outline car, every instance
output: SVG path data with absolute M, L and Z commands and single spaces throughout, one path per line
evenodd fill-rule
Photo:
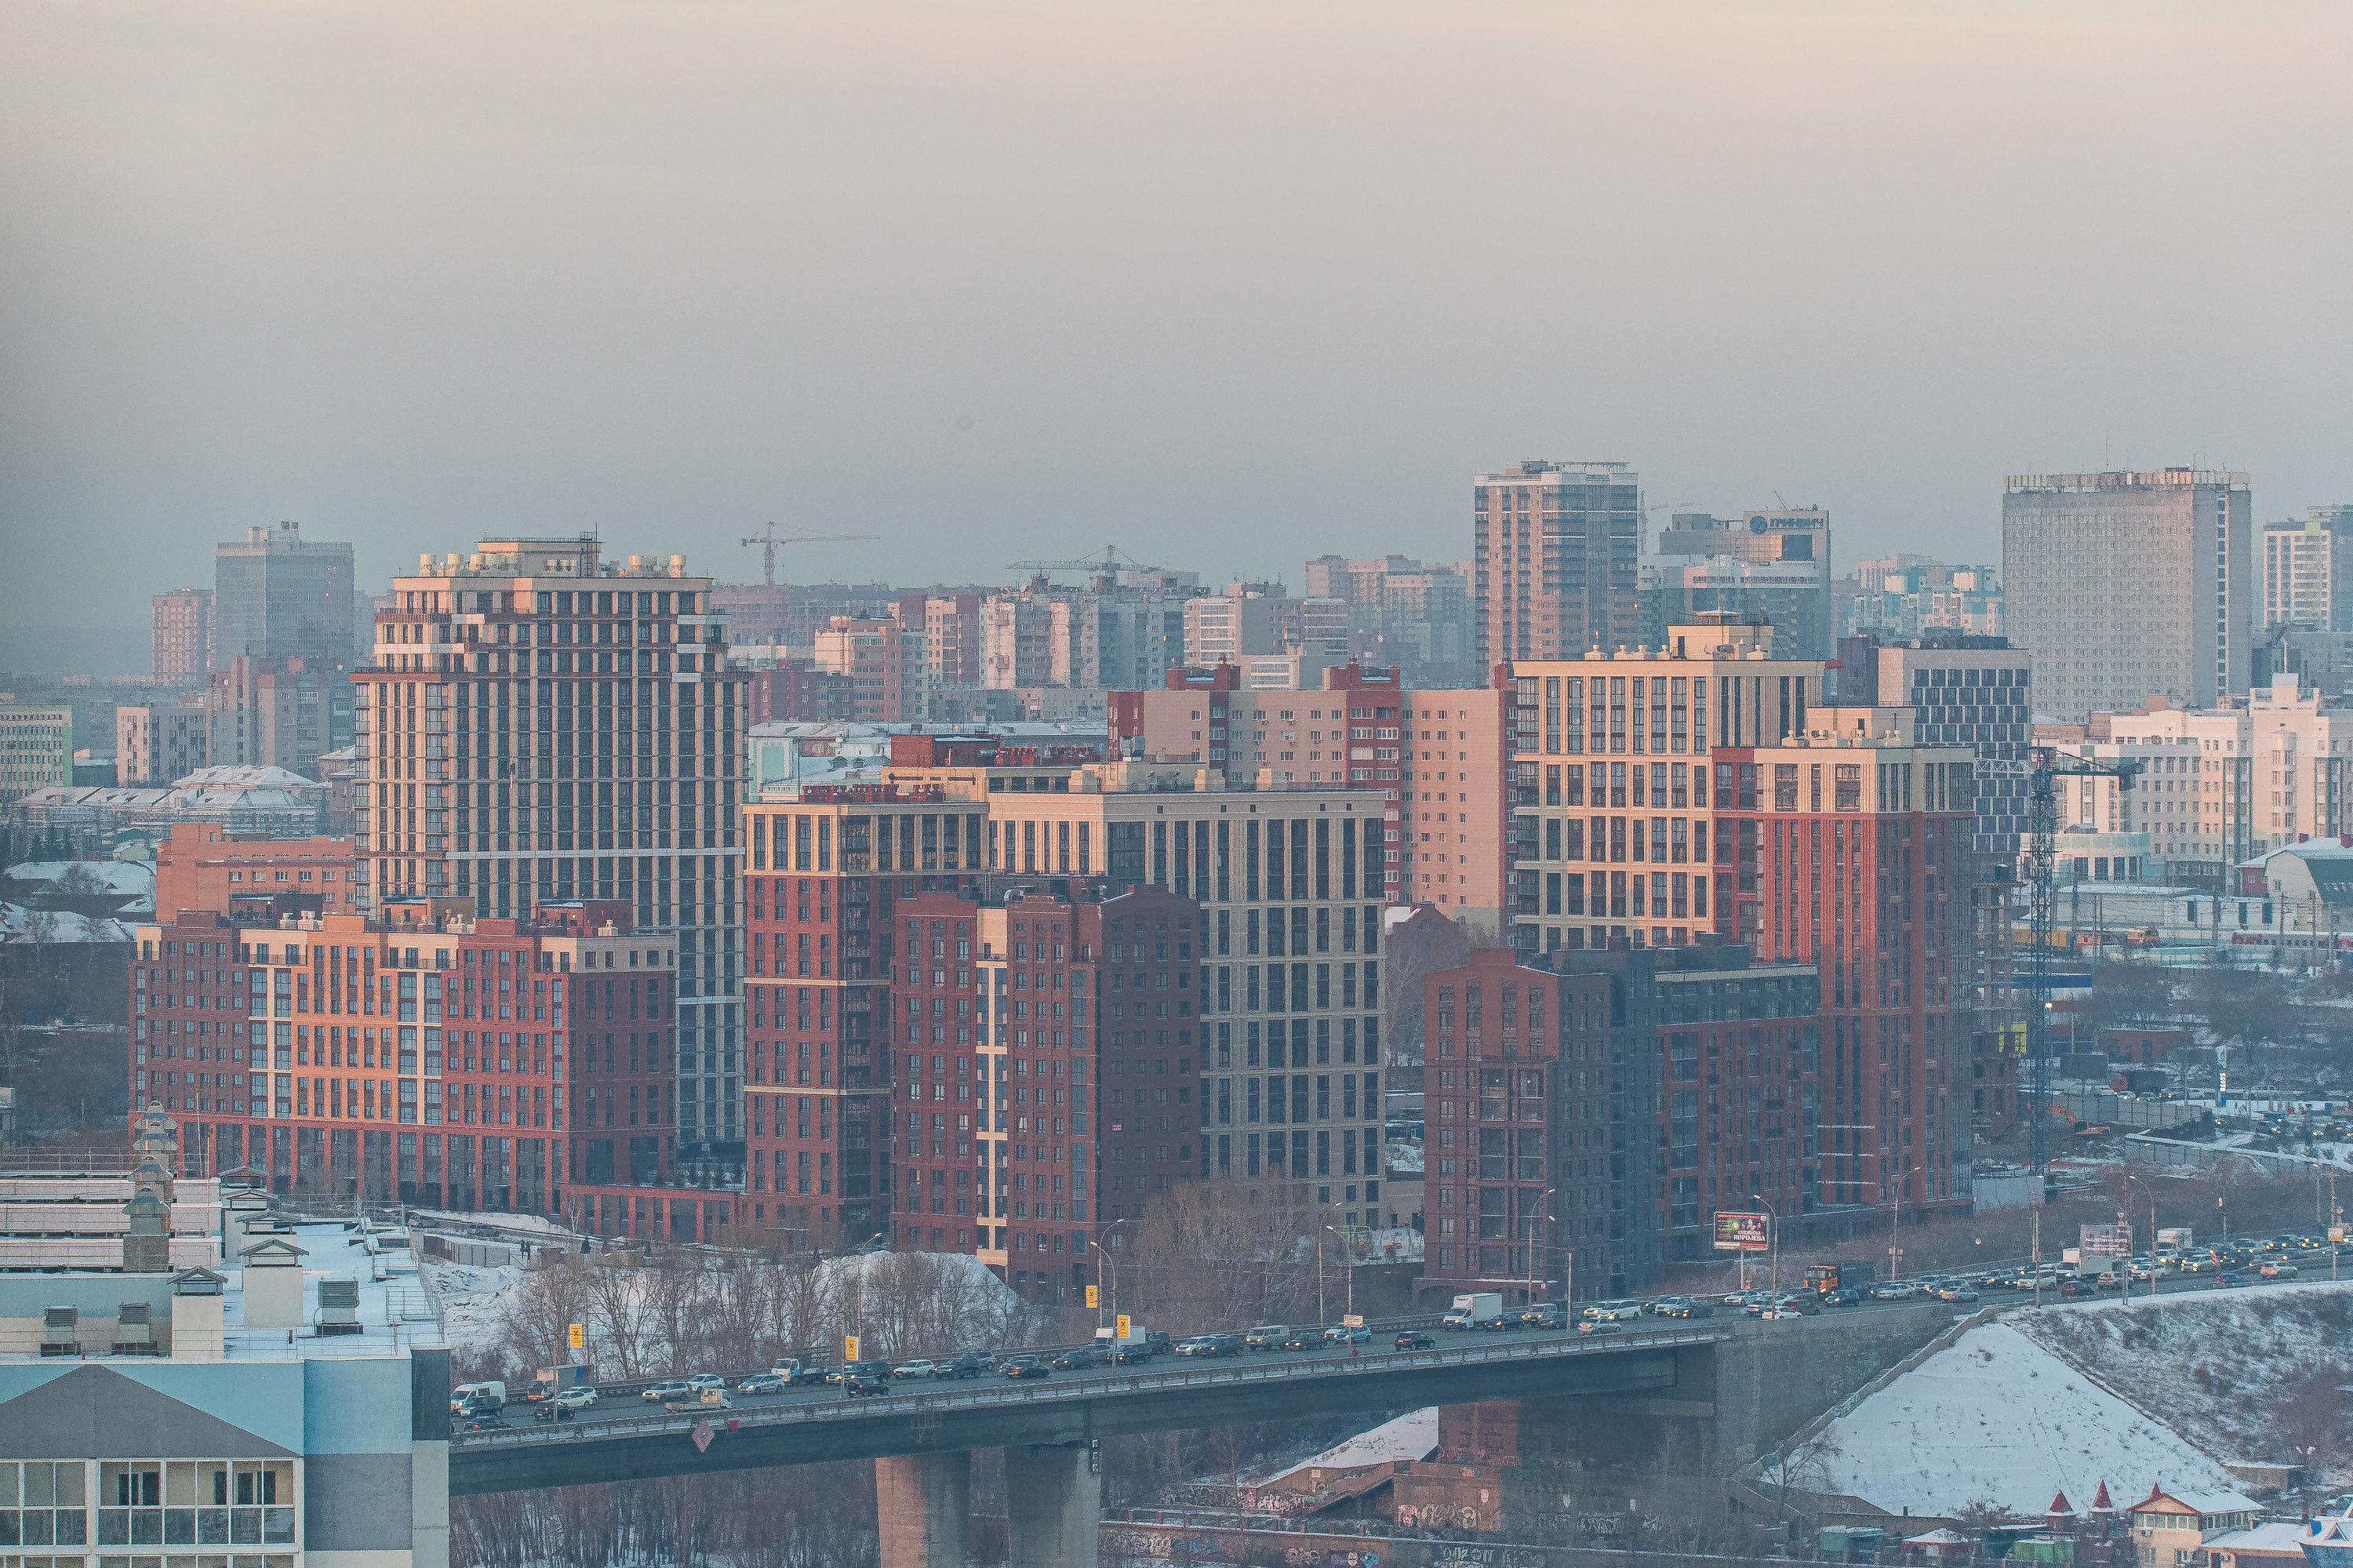
M 788 1385 L 784 1376 L 774 1372 L 754 1372 L 739 1379 L 735 1386 L 735 1392 L 745 1394 L 763 1394 L 782 1393 Z
M 916 1380 L 934 1380 L 942 1375 L 939 1362 L 927 1359 L 915 1359 L 896 1364 L 892 1370 L 891 1376 L 895 1379 Z
M 1871 1287 L 1870 1294 L 1873 1299 L 1882 1301 L 1895 1301 L 1914 1298 L 1920 1294 L 1921 1288 L 1915 1281 L 1887 1280 L 1877 1283 Z
M 1113 1364 L 1123 1365 L 1148 1363 L 1159 1351 L 1151 1342 L 1145 1340 L 1118 1345 L 1110 1351 L 1109 1360 Z
M 552 1424 L 575 1419 L 575 1411 L 559 1404 L 551 1400 L 534 1403 L 531 1405 L 534 1421 L 543 1424 Z
M 696 1392 L 684 1379 L 666 1379 L 650 1383 L 641 1391 L 641 1399 L 649 1402 L 665 1402 L 689 1395 Z
M 846 1397 L 869 1397 L 890 1393 L 888 1381 L 881 1377 L 865 1373 L 854 1373 L 842 1381 L 840 1385 Z
M 568 1413 L 574 1413 L 594 1407 L 598 1402 L 598 1393 L 594 1387 L 581 1385 L 564 1389 L 555 1393 L 548 1404 Z
M 946 1370 L 941 1374 L 954 1379 L 966 1379 L 976 1378 L 996 1369 L 995 1358 L 984 1351 L 968 1351 L 944 1364 Z
M 1703 1302 L 1687 1296 L 1676 1296 L 1660 1298 L 1653 1305 L 1655 1314 L 1662 1318 L 1689 1319 L 1713 1316 L 1713 1304 Z
M 1197 1335 L 1179 1341 L 1174 1348 L 1173 1353 L 1179 1356 L 1193 1357 L 1216 1356 L 1219 1352 L 1217 1347 L 1217 1335 Z
M 1589 1336 L 1625 1332 L 1624 1323 L 1614 1319 L 1588 1318 L 1578 1321 L 1576 1331 L 1582 1336 Z
M 1559 1330 L 1565 1329 L 1567 1320 L 1565 1310 L 1558 1303 L 1546 1303 L 1529 1312 L 1521 1314 L 1520 1326 L 1544 1330 Z
M 1293 1331 L 1282 1341 L 1279 1348 L 1288 1351 L 1302 1351 L 1319 1349 L 1324 1342 L 1322 1335 L 1313 1329 L 1300 1329 Z
M 1006 1359 L 997 1369 L 1004 1377 L 1015 1381 L 1050 1377 L 1053 1369 L 1045 1357 L 1035 1353 L 1023 1353 Z
M 2258 1271 L 2260 1277 L 2267 1279 L 2292 1279 L 2297 1277 L 2298 1270 L 2295 1265 L 2284 1262 L 2274 1261 L 2263 1264 Z
M 1406 1331 L 1396 1335 L 1395 1349 L 1401 1351 L 1433 1349 L 1437 1341 L 1430 1333 L 1418 1331 Z
M 1825 1308 L 1852 1307 L 1861 1305 L 1866 1298 L 1864 1291 L 1853 1287 L 1843 1287 L 1823 1293 L 1820 1303 Z
M 1936 1299 L 1955 1304 L 1977 1304 L 1981 1298 L 1979 1293 L 1969 1286 L 1958 1284 L 1947 1284 L 1938 1287 L 1935 1293 Z
M 1637 1321 L 1643 1314 L 1643 1307 L 1640 1301 L 1628 1299 L 1598 1302 L 1590 1305 L 1585 1310 L 1584 1316 L 1592 1320 L 1609 1322 Z
M 508 1429 L 509 1424 L 496 1411 L 483 1410 L 462 1418 L 458 1425 L 459 1431 L 470 1433 Z
M 1720 1306 L 1744 1308 L 1755 1293 L 1748 1290 L 1735 1290 L 1723 1293 L 1717 1299 Z
M 1055 1369 L 1067 1371 L 1089 1369 L 1103 1364 L 1104 1357 L 1093 1345 L 1074 1347 L 1055 1356 L 1051 1363 Z
M 1820 1309 L 1819 1298 L 1815 1293 L 1800 1291 L 1784 1294 L 1771 1305 L 1757 1314 L 1761 1318 L 1780 1319 L 1818 1315 Z
M 727 1386 L 726 1379 L 719 1374 L 712 1373 L 691 1374 L 684 1380 L 688 1386 L 699 1393 L 704 1391 L 724 1391 Z
M 1324 1330 L 1322 1337 L 1325 1341 L 1354 1343 L 1368 1343 L 1371 1336 L 1369 1329 L 1360 1324 L 1352 1326 L 1344 1323 L 1331 1325 Z
M 1245 1347 L 1254 1351 L 1271 1351 L 1292 1333 L 1292 1329 L 1282 1325 L 1265 1325 L 1248 1330 L 1243 1337 Z

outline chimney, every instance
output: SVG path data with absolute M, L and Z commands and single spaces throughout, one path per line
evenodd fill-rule
M 304 1326 L 302 1250 L 289 1240 L 274 1237 L 246 1248 L 241 1256 L 244 1307 L 243 1327 L 259 1330 L 296 1329 Z
M 122 1269 L 129 1274 L 158 1274 L 169 1272 L 171 1265 L 168 1228 L 169 1206 L 153 1191 L 142 1188 L 124 1205 L 128 1225 L 123 1241 Z
M 224 1358 L 224 1277 L 209 1269 L 191 1268 L 174 1277 L 171 1308 L 169 1352 L 174 1359 L 195 1361 L 217 1361 Z

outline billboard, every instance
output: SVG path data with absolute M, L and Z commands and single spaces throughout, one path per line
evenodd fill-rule
M 1771 1247 L 1771 1221 L 1767 1213 L 1718 1211 L 1715 1216 L 1715 1249 L 1721 1252 L 1767 1252 Z
M 2128 1224 L 2083 1224 L 2080 1231 L 2080 1254 L 2083 1258 L 2129 1258 L 2134 1253 L 2133 1231 Z

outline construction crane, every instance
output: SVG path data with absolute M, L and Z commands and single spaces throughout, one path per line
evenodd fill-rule
M 1017 561 L 1008 565 L 1008 570 L 1027 573 L 1082 572 L 1115 581 L 1123 571 L 1157 572 L 1166 569 L 1144 564 L 1114 546 L 1105 545 L 1100 557 L 1053 560 L 1040 559 Z
M 773 588 L 776 584 L 776 552 L 780 546 L 804 544 L 872 541 L 880 536 L 864 534 L 801 535 L 778 535 L 776 524 L 771 520 L 760 534 L 742 538 L 743 546 L 761 546 L 763 553 L 764 583 Z
M 1980 777 L 2025 777 L 2029 787 L 2027 850 L 2024 879 L 2029 900 L 2026 1018 L 2030 1082 L 2031 1163 L 2049 1197 L 2050 1118 L 2049 1016 L 2055 900 L 2053 881 L 2057 821 L 2056 781 L 2063 778 L 2111 778 L 2123 791 L 2132 789 L 2141 767 L 2137 760 L 2070 757 L 2049 747 L 2037 747 L 2033 765 L 1979 758 L 1973 770 Z

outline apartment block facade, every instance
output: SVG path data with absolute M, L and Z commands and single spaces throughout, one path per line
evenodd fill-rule
M 394 898 L 466 898 L 481 916 L 527 921 L 541 904 L 617 901 L 637 930 L 675 934 L 678 1137 L 698 1157 L 730 1162 L 742 1148 L 741 789 L 744 774 L 743 675 L 730 664 L 708 579 L 686 575 L 682 557 L 603 562 L 595 538 L 485 540 L 469 556 L 424 556 L 416 573 L 396 577 L 369 667 L 354 675 L 359 779 L 357 815 L 364 896 L 374 907 Z
M 248 1168 L 265 1174 L 271 1190 L 311 1197 L 542 1213 L 596 1226 L 591 1193 L 667 1183 L 674 1161 L 674 945 L 669 937 L 633 934 L 618 904 L 543 905 L 532 922 L 476 916 L 465 899 L 389 900 L 372 915 L 294 916 L 263 924 L 196 910 L 139 929 L 131 992 L 133 1103 L 162 1103 L 179 1118 L 184 1170 L 206 1173 Z
M 1675 513 L 1657 538 L 1649 587 L 1658 604 L 1658 626 L 1689 622 L 1704 615 L 1725 613 L 1737 620 L 1763 619 L 1776 627 L 1776 647 L 1797 657 L 1829 659 L 1835 633 L 1831 598 L 1830 514 L 1822 508 L 1758 508 L 1725 518 L 1704 513 Z
M 236 917 L 281 906 L 323 915 L 360 915 L 355 844 L 350 839 L 322 835 L 293 838 L 234 835 L 216 822 L 185 822 L 174 825 L 155 849 L 155 911 L 166 922 L 178 914 L 204 912 Z
M 151 607 L 151 649 L 153 675 L 159 683 L 177 686 L 199 683 L 209 672 L 213 663 L 212 633 L 213 589 L 184 587 L 153 596 Z
M 857 1245 L 890 1232 L 892 1208 L 893 985 L 900 961 L 898 905 L 922 896 L 962 893 L 982 869 L 986 800 L 953 797 L 938 785 L 815 785 L 778 791 L 745 806 L 747 1160 L 744 1224 L 825 1246 Z
M 2017 866 L 2021 842 L 2028 829 L 2027 772 L 2033 760 L 2033 673 L 2031 657 L 2003 638 L 1932 630 L 1907 641 L 1863 635 L 1841 641 L 1838 701 L 1844 706 L 1909 706 L 1916 716 L 1915 734 L 1924 745 L 1965 747 L 1993 768 L 1979 769 L 1976 783 L 1974 849 L 1981 870 Z
M 1558 661 L 1521 661 L 1511 665 L 1514 709 L 1509 845 L 1514 879 L 1509 914 L 1513 943 L 1525 955 L 1611 946 L 1683 947 L 1720 929 L 1714 866 L 1718 854 L 1713 756 L 1722 749 L 1771 744 L 1804 731 L 1822 699 L 1823 662 L 1774 657 L 1771 628 L 1715 622 L 1671 628 L 1663 648 Z
M 1110 1224 L 1140 1217 L 1148 1202 L 1199 1178 L 1200 912 L 1194 902 L 1149 887 L 1113 895 L 1103 878 L 987 879 L 976 894 L 934 893 L 902 902 L 892 1025 L 900 1063 L 893 1113 L 894 1245 L 975 1253 L 1024 1296 L 1059 1301 L 1100 1275 L 1091 1250 Z
M 2234 471 L 2171 468 L 2156 471 L 2012 475 L 2004 496 L 2003 577 L 2009 636 L 2033 659 L 2038 704 L 2044 713 L 2065 720 L 2134 706 L 2154 693 L 2194 707 L 2209 707 L 2248 686 L 2252 644 L 2261 602 L 2247 475 Z
M 2262 630 L 2287 627 L 2308 631 L 2353 632 L 2353 504 L 2312 507 L 2304 518 L 2267 524 L 2262 531 Z
M 194 701 L 122 705 L 115 712 L 116 783 L 121 787 L 165 786 L 207 764 L 210 717 L 201 699 Z
M 359 604 L 355 598 L 354 553 L 351 544 L 304 539 L 297 523 L 248 528 L 245 540 L 221 543 L 216 552 L 212 617 L 213 665 L 216 670 L 241 657 L 265 662 L 301 659 L 315 671 L 353 664 Z
M 1482 669 L 1506 661 L 1575 659 L 1594 649 L 1610 651 L 1635 641 L 1639 634 L 1636 575 L 1643 535 L 1639 478 L 1626 463 L 1530 461 L 1473 479 L 1473 586 L 1477 661 Z
M 68 706 L 23 704 L 8 701 L 0 694 L 0 806 L 5 806 L 36 790 L 70 787 L 73 783 L 74 726 L 72 710 Z
M 1965 1006 L 1970 950 L 1974 758 L 1968 750 L 1918 744 L 1907 709 L 1836 709 L 1780 740 L 1715 751 L 1717 933 L 1751 948 L 1761 962 L 1816 966 L 1821 992 L 1820 1191 L 1824 1204 L 1932 1206 L 1966 1202 L 1969 1192 L 1970 1038 Z

